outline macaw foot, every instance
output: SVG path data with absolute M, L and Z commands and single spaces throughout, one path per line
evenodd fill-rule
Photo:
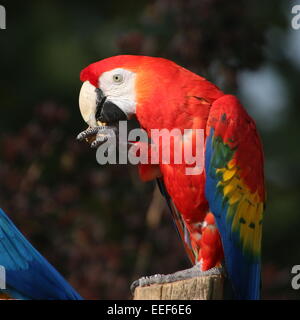
M 179 271 L 168 275 L 158 274 L 151 276 L 147 277 L 143 277 L 137 280 L 132 283 L 130 288 L 132 293 L 134 293 L 135 289 L 140 286 L 142 287 L 149 286 L 153 284 L 158 284 L 169 283 L 196 277 L 215 275 L 223 275 L 224 273 L 223 268 L 219 268 L 215 267 L 210 269 L 206 271 L 201 271 L 200 266 L 198 263 L 191 268 L 184 270 Z
M 90 127 L 84 131 L 82 132 L 77 136 L 77 140 L 81 141 L 84 140 L 91 142 L 91 146 L 92 148 L 96 148 L 111 138 L 116 137 L 118 131 L 117 127 L 113 126 L 97 126 L 95 127 Z

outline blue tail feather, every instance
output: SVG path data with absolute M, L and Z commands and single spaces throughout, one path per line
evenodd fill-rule
M 7 289 L 0 291 L 7 294 L 13 298 L 20 299 L 35 299 L 44 300 L 48 299 L 69 300 L 81 300 L 82 298 L 71 286 L 57 271 L 29 242 L 21 233 L 1 208 L 0 210 L 0 265 L 4 267 L 6 272 L 6 283 Z

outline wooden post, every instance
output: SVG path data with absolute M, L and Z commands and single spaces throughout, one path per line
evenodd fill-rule
M 144 287 L 136 287 L 134 294 L 134 300 L 219 300 L 223 299 L 223 294 L 224 280 L 221 275 L 212 275 L 208 276 L 197 277 L 189 279 L 163 284 L 156 284 Z

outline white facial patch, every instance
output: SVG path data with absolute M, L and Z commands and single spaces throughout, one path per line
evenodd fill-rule
M 121 68 L 117 68 L 110 71 L 105 72 L 100 76 L 99 81 L 100 86 L 99 87 L 103 92 L 107 99 L 109 101 L 113 103 L 121 109 L 127 116 L 129 118 L 136 113 L 135 81 L 136 76 L 135 73 Z
M 96 109 L 96 101 L 97 95 L 95 90 L 96 90 L 95 86 L 91 85 L 89 81 L 85 81 L 82 86 L 79 97 L 79 106 L 81 114 L 85 122 L 91 127 L 97 126 L 95 117 Z

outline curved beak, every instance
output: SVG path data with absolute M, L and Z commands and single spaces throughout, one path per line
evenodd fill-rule
M 103 94 L 102 90 L 91 85 L 89 81 L 85 81 L 82 86 L 79 97 L 79 105 L 81 114 L 84 120 L 90 127 L 94 127 L 100 124 L 105 123 L 113 123 L 122 120 L 128 120 L 127 116 L 116 104 L 112 102 Z

